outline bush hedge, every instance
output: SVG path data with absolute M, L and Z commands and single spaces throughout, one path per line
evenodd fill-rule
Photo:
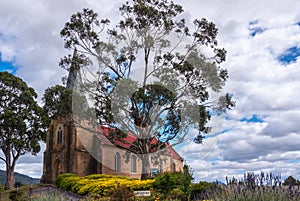
M 116 176 L 101 174 L 87 175 L 89 176 L 81 177 L 75 174 L 65 173 L 67 174 L 62 174 L 58 176 L 56 180 L 56 184 L 59 188 L 76 193 L 80 195 L 95 194 L 102 196 L 108 195 L 111 190 L 116 189 L 121 186 L 122 187 L 128 188 L 133 191 L 134 190 L 147 190 L 152 188 L 152 183 L 155 181 L 150 179 L 148 180 L 141 180 L 130 178 L 123 176 Z
M 183 169 L 183 172 L 172 172 L 174 173 L 167 172 L 163 173 L 165 174 L 158 175 L 153 183 L 153 186 L 154 190 L 160 193 L 164 199 L 174 200 L 175 197 L 175 199 L 184 201 L 189 199 L 191 192 L 191 183 L 193 179 L 191 171 L 189 167 L 185 165 Z

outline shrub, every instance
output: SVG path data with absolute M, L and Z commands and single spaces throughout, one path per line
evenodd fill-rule
M 112 201 L 133 201 L 134 199 L 134 193 L 132 191 L 129 187 L 121 186 L 120 187 L 119 183 L 115 189 L 111 189 L 108 194 L 111 200 Z
M 184 165 L 184 171 L 182 172 L 172 172 L 174 173 L 167 172 L 163 174 L 156 177 L 154 182 L 153 183 L 153 188 L 158 191 L 166 197 L 170 194 L 173 189 L 178 189 L 185 193 L 184 194 L 185 199 L 180 199 L 183 200 L 188 199 L 190 198 L 191 188 L 191 183 L 193 179 L 192 175 L 188 166 Z
M 9 199 L 13 201 L 22 201 L 26 199 L 23 197 L 24 192 L 23 194 L 23 191 L 14 190 L 10 192 L 9 195 Z
M 78 176 L 74 174 L 70 174 L 68 173 L 66 174 L 62 174 L 58 176 L 55 183 L 57 183 L 55 184 L 61 188 L 61 189 L 69 191 L 73 191 L 72 190 L 71 188 L 75 186 L 81 178 L 81 177 Z
M 168 200 L 185 200 L 186 198 L 185 193 L 180 189 L 178 188 L 174 188 L 176 189 L 173 189 L 167 197 Z
M 191 185 L 191 197 L 195 199 L 200 199 L 200 198 L 202 199 L 206 197 L 205 194 L 209 191 L 211 191 L 212 187 L 212 183 L 204 181 L 200 181 L 199 183 L 195 183 Z
M 166 195 L 170 193 L 170 191 L 176 187 L 177 183 L 175 180 L 175 174 L 167 172 L 162 175 L 157 176 L 153 184 L 154 189 L 158 190 L 159 191 L 163 194 L 167 194 Z
M 122 176 L 115 176 L 100 174 L 91 175 L 83 177 L 78 176 L 73 174 L 60 174 L 56 180 L 56 184 L 60 189 L 71 191 L 80 195 L 92 195 L 90 194 L 104 196 L 108 195 L 111 191 L 111 189 L 117 189 L 119 186 L 123 188 L 129 189 L 130 191 L 137 190 L 146 190 L 151 188 L 154 180 L 141 180 L 129 178 Z
M 4 185 L 0 185 L 0 192 L 4 192 L 5 190 L 5 186 Z

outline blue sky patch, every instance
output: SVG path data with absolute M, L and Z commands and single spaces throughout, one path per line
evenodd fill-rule
M 229 129 L 224 129 L 226 130 L 223 130 L 219 132 L 213 133 L 209 133 L 203 136 L 206 138 L 213 138 L 218 136 L 221 135 L 228 133 L 228 132 L 232 130 Z
M 245 172 L 245 170 L 243 169 L 239 169 L 235 170 L 235 173 L 238 174 L 244 174 Z
M 223 161 L 219 158 L 215 157 L 216 158 L 213 158 L 209 160 L 211 163 L 211 165 L 217 165 L 219 161 Z
M 0 54 L 0 72 L 8 71 L 9 72 L 15 74 L 17 69 L 17 67 L 13 65 L 13 63 L 5 61 L 2 61 L 1 52 Z
M 278 57 L 279 62 L 283 64 L 283 65 L 287 65 L 292 63 L 295 62 L 296 62 L 298 56 L 300 56 L 300 48 L 296 46 L 292 47 L 288 49 L 282 54 Z
M 253 37 L 264 32 L 264 29 L 260 27 L 252 27 L 254 28 L 249 28 L 250 32 L 250 35 Z
M 288 162 L 288 163 L 293 164 L 300 163 L 300 159 L 293 159 Z
M 250 32 L 250 35 L 253 37 L 264 32 L 266 30 L 258 26 L 259 21 L 258 20 L 254 20 L 253 22 L 252 20 L 249 24 L 249 28 L 248 28 Z
M 264 121 L 261 117 L 255 114 L 253 115 L 249 118 L 250 117 L 245 117 L 239 120 L 242 122 L 248 122 L 259 123 L 263 123 Z

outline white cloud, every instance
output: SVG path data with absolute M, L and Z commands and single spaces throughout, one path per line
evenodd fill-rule
M 34 178 L 41 178 L 41 171 L 43 168 L 43 164 L 41 162 L 31 163 L 22 163 L 18 162 L 15 168 L 15 172 L 22 174 L 27 175 Z M 0 164 L 0 169 L 5 171 L 6 169 L 6 168 L 4 164 Z

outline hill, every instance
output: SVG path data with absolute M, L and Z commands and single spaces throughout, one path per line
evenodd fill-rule
M 38 184 L 40 183 L 40 179 L 36 178 L 33 178 L 26 175 L 15 172 L 16 180 L 16 182 L 20 182 L 22 184 Z M 1 185 L 5 185 L 6 177 L 6 171 L 0 170 L 0 183 Z

